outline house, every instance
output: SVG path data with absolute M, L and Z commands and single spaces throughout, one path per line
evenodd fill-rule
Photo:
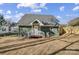
M 18 26 L 14 25 L 16 26 L 12 26 L 11 24 L 6 23 L 5 25 L 1 25 L 0 28 L 0 36 L 7 35 L 15 34 L 18 33 Z
M 0 34 L 8 33 L 8 26 L 0 26 Z
M 4 25 L 5 26 L 0 26 L 0 34 L 1 36 L 4 35 L 17 34 L 18 34 L 18 26 L 12 27 L 11 27 Z
M 59 34 L 58 27 L 59 29 L 59 23 L 57 22 L 59 22 L 55 17 L 51 15 L 47 15 L 35 14 L 26 14 L 19 20 L 18 24 L 19 28 L 19 35 L 24 36 L 33 37 L 31 36 L 35 37 L 33 36 L 38 37 L 38 36 L 41 37 L 47 37 L 54 36 L 58 36 Z
M 18 32 L 17 29 L 18 31 L 18 26 L 15 26 L 18 24 L 14 22 L 12 22 L 9 20 L 4 18 L 3 15 L 0 14 L 0 36 L 8 34 L 10 34 Z

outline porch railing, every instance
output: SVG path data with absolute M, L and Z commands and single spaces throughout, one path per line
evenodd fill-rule
M 43 36 L 44 38 L 45 35 L 43 31 L 37 30 L 30 30 L 32 31 L 28 32 L 28 37 L 33 36 Z

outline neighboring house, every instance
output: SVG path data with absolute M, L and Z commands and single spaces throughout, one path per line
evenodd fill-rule
M 47 37 L 52 36 L 58 36 L 59 35 L 58 26 L 59 28 L 59 23 L 57 22 L 59 22 L 54 16 L 50 15 L 46 15 L 34 14 L 26 14 L 19 20 L 18 24 L 19 28 L 19 35 L 27 36 L 31 37 L 29 36 L 40 36 L 45 37 L 49 36 Z
M 5 26 L 7 25 L 4 26 L 0 26 L 0 35 L 4 35 L 2 34 L 6 35 L 4 34 L 14 33 L 18 33 L 18 26 L 13 27 Z
M 13 26 L 12 28 L 11 26 L 11 31 L 9 32 L 14 33 L 18 33 L 18 26 Z
M 0 34 L 8 33 L 8 26 L 0 26 Z
M 12 33 L 16 33 L 18 29 L 17 27 L 19 27 L 15 25 L 18 23 L 10 22 L 9 20 L 5 20 L 3 15 L 0 15 L 0 35 L 4 35 Z

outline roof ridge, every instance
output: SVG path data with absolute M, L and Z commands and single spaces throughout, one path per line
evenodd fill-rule
M 43 14 L 33 14 L 29 13 L 24 15 L 35 15 L 46 16 L 51 16 L 55 17 L 53 15 Z

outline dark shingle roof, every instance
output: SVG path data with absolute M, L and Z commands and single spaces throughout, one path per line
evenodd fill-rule
M 58 21 L 54 16 L 50 15 L 46 15 L 34 14 L 26 14 L 19 20 L 18 25 L 26 25 L 26 26 L 30 24 L 32 22 L 37 19 L 44 24 L 54 24 Z

